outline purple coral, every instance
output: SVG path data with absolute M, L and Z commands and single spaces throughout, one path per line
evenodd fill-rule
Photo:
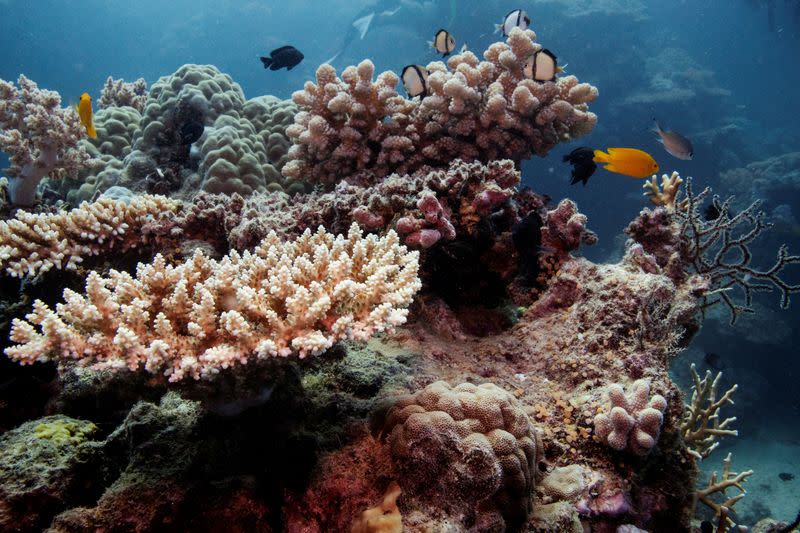
M 635 381 L 631 388 L 632 392 L 626 396 L 623 387 L 618 384 L 614 384 L 609 387 L 608 394 L 612 407 L 608 414 L 602 413 L 597 415 L 594 420 L 595 430 L 596 435 L 614 449 L 621 451 L 628 448 L 638 455 L 646 455 L 657 442 L 663 420 L 663 416 L 667 403 L 663 396 L 657 394 L 650 397 L 650 381 L 645 378 Z

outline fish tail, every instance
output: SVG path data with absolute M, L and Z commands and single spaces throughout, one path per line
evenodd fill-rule
M 657 133 L 659 133 L 663 130 L 662 129 L 658 121 L 654 116 L 652 119 L 654 123 L 653 131 Z
M 97 137 L 96 130 L 93 124 L 89 124 L 86 128 L 87 135 L 91 138 L 94 139 L 98 138 Z
M 270 66 L 272 62 L 272 58 L 270 57 L 260 57 L 261 62 L 262 62 L 265 69 L 269 67 Z
M 610 155 L 600 150 L 594 150 L 594 156 L 593 161 L 596 163 L 607 163 L 611 162 Z

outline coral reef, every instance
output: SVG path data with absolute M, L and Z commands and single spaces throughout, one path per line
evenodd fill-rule
M 458 519 L 464 529 L 474 528 L 480 530 L 517 529 L 525 522 L 532 507 L 531 496 L 535 483 L 537 444 L 534 426 L 516 399 L 504 390 L 491 383 L 476 385 L 466 383 L 453 387 L 439 380 L 411 396 L 398 400 L 387 414 L 382 433 L 390 449 L 394 471 L 400 485 L 416 502 L 413 507 L 433 507 L 453 520 Z
M 114 80 L 110 75 L 107 79 L 97 103 L 99 109 L 104 109 L 114 107 L 132 107 L 141 114 L 144 109 L 147 96 L 147 86 L 146 82 L 142 77 L 132 82 L 126 82 L 121 79 Z
M 553 146 L 591 132 L 597 117 L 588 111 L 587 104 L 597 98 L 597 89 L 587 84 L 580 84 L 574 76 L 562 76 L 555 82 L 542 84 L 524 78 L 523 67 L 529 57 L 541 49 L 532 31 L 514 29 L 506 43 L 494 43 L 484 54 L 484 62 L 469 51 L 449 57 L 447 65 L 437 61 L 427 65 L 429 93 L 421 99 L 406 100 L 394 90 L 400 78 L 392 72 L 384 72 L 373 81 L 374 65 L 368 60 L 344 70 L 340 79 L 331 65 L 324 64 L 317 71 L 316 84 L 307 82 L 303 91 L 294 92 L 293 99 L 300 109 L 294 124 L 286 130 L 294 144 L 289 153 L 290 160 L 282 171 L 285 176 L 331 187 L 341 181 L 369 183 L 393 173 L 411 174 L 425 166 L 444 167 L 454 159 L 488 161 L 506 158 L 519 161 L 535 154 L 544 156 Z
M 784 194 L 796 191 L 800 183 L 800 152 L 791 152 L 751 163 L 741 168 L 731 169 L 721 173 L 720 178 L 721 183 L 729 193 L 738 199 L 736 207 L 744 207 L 748 204 L 760 199 L 768 199 L 779 200 Z
M 602 442 L 606 442 L 610 447 L 620 451 L 628 448 L 635 454 L 646 455 L 657 443 L 667 403 L 663 396 L 657 394 L 650 397 L 650 384 L 648 380 L 642 379 L 633 383 L 630 394 L 625 395 L 623 387 L 617 384 L 611 385 L 608 390 L 608 394 L 611 405 L 609 414 L 602 413 L 597 415 L 594 419 L 595 432 Z
M 13 205 L 30 206 L 35 202 L 38 183 L 46 176 L 57 179 L 77 175 L 79 171 L 95 164 L 88 152 L 77 142 L 86 135 L 75 109 L 60 107 L 61 99 L 57 92 L 39 89 L 36 83 L 20 74 L 18 86 L 0 79 L 0 149 L 9 156 L 10 166 L 6 171 L 9 177 L 9 199 Z
M 697 373 L 693 363 L 690 368 L 694 384 L 690 402 L 686 407 L 686 412 L 681 422 L 681 432 L 688 449 L 697 459 L 705 459 L 718 447 L 720 438 L 727 436 L 738 436 L 738 431 L 730 429 L 729 425 L 736 421 L 736 417 L 730 417 L 720 421 L 719 414 L 720 409 L 727 404 L 733 404 L 732 396 L 739 386 L 735 384 L 717 399 L 717 392 L 722 373 L 720 372 L 712 379 L 712 374 L 708 369 L 702 381 Z
M 20 210 L 12 220 L 0 221 L 0 267 L 8 274 L 15 277 L 34 276 L 52 269 L 75 269 L 87 258 L 101 254 L 118 253 L 146 244 L 139 231 L 146 220 L 176 210 L 179 204 L 165 197 L 142 195 L 134 198 L 129 202 L 104 198 L 90 204 L 86 203 L 68 212 L 34 214 Z
M 37 299 L 26 321 L 14 320 L 10 339 L 17 344 L 4 350 L 8 356 L 24 364 L 54 358 L 62 362 L 73 360 L 101 369 L 141 369 L 166 376 L 171 381 L 212 376 L 223 369 L 252 360 L 298 353 L 302 356 L 320 353 L 345 338 L 364 339 L 405 322 L 409 303 L 419 288 L 417 254 L 401 247 L 393 231 L 380 239 L 374 236 L 363 237 L 355 224 L 346 237 L 335 237 L 321 230 L 312 235 L 309 230 L 294 242 L 282 243 L 273 232 L 251 253 L 233 253 L 216 262 L 197 251 L 188 262 L 170 267 L 159 254 L 151 265 L 139 264 L 135 279 L 125 272 L 111 271 L 107 279 L 92 271 L 87 278 L 85 297 L 65 288 L 64 302 L 54 311 Z

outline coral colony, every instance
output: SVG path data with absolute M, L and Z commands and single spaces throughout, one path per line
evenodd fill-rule
M 0 529 L 7 531 L 463 531 L 687 531 L 697 510 L 725 531 L 751 471 L 733 472 L 730 454 L 705 486 L 698 478 L 698 462 L 716 459 L 719 440 L 738 435 L 724 412 L 737 386 L 719 395 L 720 376 L 696 374 L 688 405 L 668 374 L 668 364 L 700 328 L 704 308 L 720 303 L 735 317 L 751 310 L 753 292 L 778 289 L 783 308 L 800 288 L 783 280 L 783 268 L 800 260 L 782 247 L 771 269 L 753 268 L 749 246 L 768 227 L 756 204 L 734 212 L 726 201 L 710 222 L 700 214 L 710 192 L 697 193 L 675 173 L 645 183 L 651 202 L 628 226 L 624 257 L 616 264 L 595 264 L 573 253 L 597 240 L 575 203 L 567 199 L 550 206 L 548 199 L 520 186 L 519 162 L 591 132 L 598 118 L 587 109 L 599 91 L 571 75 L 540 83 L 524 77 L 525 61 L 541 49 L 532 31 L 514 28 L 505 43 L 493 43 L 480 58 L 468 51 L 428 65 L 428 94 L 411 100 L 398 94 L 396 73 L 378 74 L 369 60 L 338 73 L 325 63 L 290 103 L 266 96 L 247 100 L 238 84 L 213 66 L 186 65 L 150 86 L 108 78 L 95 117 L 97 139 L 86 139 L 76 111 L 60 107 L 60 97 L 20 75 L 17 85 L 0 81 L 0 149 L 11 156 L 5 221 L 0 222 L 0 267 L 5 285 L 21 279 L 27 315 L 7 303 L 3 315 L 13 319 L 4 355 L 21 364 L 56 364 L 59 384 L 45 416 L 0 435 Z

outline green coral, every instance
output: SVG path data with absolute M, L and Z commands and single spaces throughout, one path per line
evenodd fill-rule
M 42 439 L 49 440 L 57 444 L 70 443 L 68 444 L 76 445 L 86 441 L 90 435 L 94 433 L 98 428 L 92 423 L 65 418 L 60 418 L 38 424 L 34 430 L 34 436 L 38 439 Z

